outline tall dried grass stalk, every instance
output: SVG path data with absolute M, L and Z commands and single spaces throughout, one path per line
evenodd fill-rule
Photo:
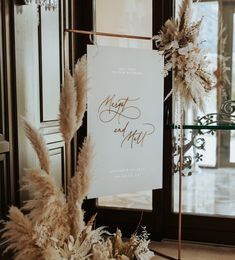
M 68 183 L 71 177 L 71 172 L 70 149 L 70 143 L 77 129 L 77 115 L 76 117 L 77 101 L 76 92 L 74 86 L 74 80 L 69 71 L 69 70 L 65 69 L 64 76 L 64 86 L 62 90 L 60 101 L 60 108 L 59 106 L 60 114 L 60 130 L 63 136 L 65 143 L 66 170 L 64 181 L 65 181 L 64 185 L 66 196 L 68 193 Z
M 70 182 L 71 178 L 71 160 L 70 162 L 71 156 L 71 143 L 69 142 L 65 142 L 65 160 L 66 172 L 65 170 L 66 176 L 64 178 L 64 191 L 67 197 L 68 193 L 68 186 Z
M 74 88 L 74 82 L 73 78 L 70 73 L 66 68 L 64 75 L 64 87 L 63 85 L 61 96 L 59 109 L 60 113 L 59 117 L 60 125 L 60 130 L 66 143 L 69 143 L 72 139 L 76 130 L 77 130 L 77 126 L 76 121 L 77 123 L 76 111 L 77 105 L 76 96 L 76 92 Z
M 5 226 L 7 230 L 2 237 L 9 241 L 9 245 L 4 252 L 11 250 L 16 254 L 14 259 L 19 260 L 34 260 L 36 259 L 43 260 L 42 254 L 42 250 L 35 244 L 33 227 L 31 222 L 28 217 L 23 214 L 18 208 L 12 206 L 9 211 L 9 220 Z
M 36 153 L 40 163 L 41 169 L 45 171 L 45 172 L 49 174 L 50 172 L 50 162 L 48 150 L 46 146 L 45 142 L 42 136 L 36 128 L 32 126 L 29 122 L 26 121 L 26 119 L 22 118 L 23 125 L 24 127 L 25 133 L 27 137 L 30 141 Z
M 87 85 L 87 56 L 85 55 L 84 54 L 80 60 L 79 59 L 75 67 L 74 76 L 74 83 L 77 95 L 77 108 L 76 112 L 77 116 L 77 130 L 82 124 L 82 120 L 84 116 L 84 114 L 86 110 L 86 105 Z
M 91 181 L 91 165 L 93 157 L 93 148 L 90 137 L 87 137 L 84 142 L 81 150 L 78 157 L 78 161 L 75 174 L 71 180 L 68 199 L 68 205 L 70 220 L 71 229 L 71 233 L 76 237 L 82 231 L 84 227 L 83 216 L 84 215 L 81 207 L 83 201 L 89 190 Z

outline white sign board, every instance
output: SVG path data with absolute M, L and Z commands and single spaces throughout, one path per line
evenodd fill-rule
M 88 133 L 91 137 L 94 143 L 95 155 L 93 163 L 93 177 L 92 186 L 88 197 L 92 198 L 106 195 L 110 195 L 162 188 L 162 172 L 163 122 L 163 57 L 155 51 L 150 50 L 110 47 L 92 46 L 88 45 L 88 83 L 89 87 L 88 96 Z

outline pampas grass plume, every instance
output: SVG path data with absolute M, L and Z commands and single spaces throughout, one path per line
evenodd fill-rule
M 39 131 L 35 128 L 28 122 L 27 123 L 26 119 L 22 118 L 23 125 L 24 127 L 25 133 L 27 137 L 30 141 L 38 157 L 40 164 L 42 170 L 49 174 L 50 172 L 50 162 L 48 150 L 46 146 L 45 142 L 42 136 Z
M 77 101 L 77 108 L 76 112 L 77 118 L 77 130 L 82 124 L 82 120 L 84 116 L 84 114 L 86 110 L 86 104 L 87 84 L 87 59 L 86 55 L 83 55 L 81 59 L 79 59 L 75 67 L 74 76 L 74 83 L 76 91 Z
M 179 30 L 182 30 L 187 22 L 187 20 L 190 14 L 189 13 L 191 9 L 190 10 L 191 6 L 192 0 L 183 0 L 179 10 L 179 16 L 178 14 L 179 20 Z
M 51 196 L 56 196 L 60 191 L 55 182 L 54 179 L 47 175 L 44 171 L 37 169 L 25 169 L 25 174 L 23 177 L 23 189 L 29 189 L 31 190 L 37 195 L 48 197 Z
M 9 211 L 9 221 L 7 222 L 5 228 L 6 226 L 7 231 L 1 236 L 11 242 L 7 248 L 6 248 L 5 252 L 11 250 L 16 253 L 15 254 L 15 260 L 25 260 L 23 259 L 32 260 L 36 260 L 34 259 L 42 260 L 43 258 L 42 259 L 41 249 L 35 245 L 35 241 L 33 239 L 33 230 L 32 225 L 30 221 L 27 216 L 26 216 L 17 208 L 13 206 L 12 206 Z
M 74 88 L 74 81 L 69 71 L 69 70 L 66 69 L 64 75 L 64 87 L 63 85 L 60 101 L 59 111 L 60 113 L 59 118 L 60 126 L 60 130 L 63 136 L 65 142 L 68 143 L 72 140 L 74 134 L 77 129 L 77 123 L 76 125 L 77 120 L 76 113 L 77 105 L 76 96 L 76 92 Z
M 71 181 L 70 190 L 70 196 L 76 201 L 82 202 L 89 190 L 91 181 L 91 165 L 93 157 L 93 146 L 91 140 L 92 139 L 88 136 L 83 143 L 82 149 L 81 149 L 79 154 L 78 159 L 75 175 L 72 179 Z
M 23 209 L 29 211 L 28 215 L 34 226 L 37 236 L 37 245 L 43 248 L 49 246 L 52 242 L 51 237 L 53 237 L 59 241 L 58 244 L 63 244 L 64 240 L 68 237 L 69 233 L 68 214 L 66 200 L 64 195 L 61 189 L 57 185 L 54 179 L 49 175 L 45 174 L 45 172 L 34 169 L 28 169 L 23 179 L 23 188 L 32 190 L 34 194 L 34 199 L 26 202 Z M 47 231 L 43 231 L 43 227 L 45 227 Z M 47 236 L 41 235 L 43 233 Z
M 81 207 L 83 201 L 89 190 L 91 181 L 91 165 L 93 157 L 93 148 L 90 137 L 87 137 L 84 142 L 78 158 L 77 168 L 74 176 L 71 180 L 69 192 L 68 203 L 69 214 L 71 221 L 71 231 L 74 236 L 78 235 L 82 231 L 84 227 L 83 217 L 83 211 Z

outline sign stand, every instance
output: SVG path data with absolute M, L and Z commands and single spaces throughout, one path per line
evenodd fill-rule
M 166 259 L 175 260 L 181 260 L 181 250 L 182 218 L 182 181 L 183 159 L 183 111 L 181 114 L 180 139 L 180 150 L 179 171 L 179 208 L 178 229 L 178 257 L 177 259 L 167 255 L 161 253 L 154 250 L 155 254 L 162 257 Z M 64 32 L 64 65 L 66 69 L 68 66 L 68 61 L 66 57 L 67 47 L 66 40 L 67 42 L 67 33 L 72 33 L 84 35 L 94 35 L 111 37 L 122 38 L 132 39 L 149 40 L 153 40 L 153 37 L 139 36 L 134 35 L 118 34 L 102 32 L 98 32 L 81 30 L 69 29 L 65 29 Z

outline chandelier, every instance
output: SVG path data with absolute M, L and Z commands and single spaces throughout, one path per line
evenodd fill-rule
M 57 7 L 57 1 L 59 0 L 33 0 L 36 2 L 34 3 L 40 6 L 45 6 L 45 9 L 48 10 L 55 10 Z M 28 4 L 32 2 L 32 0 L 25 0 L 25 3 Z

